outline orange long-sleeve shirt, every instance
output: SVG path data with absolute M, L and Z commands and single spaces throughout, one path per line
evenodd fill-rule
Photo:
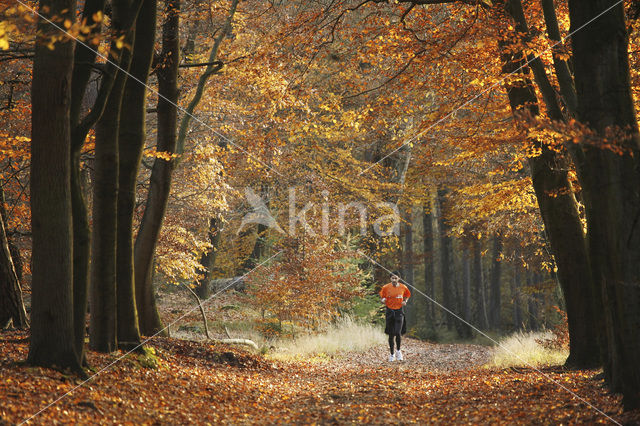
M 388 283 L 381 288 L 380 293 L 380 297 L 386 299 L 385 302 L 386 306 L 391 309 L 401 309 L 403 300 L 408 299 L 411 295 L 409 289 L 403 284 L 399 283 L 395 288 L 392 283 Z

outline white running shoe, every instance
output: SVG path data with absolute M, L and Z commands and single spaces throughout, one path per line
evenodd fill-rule
M 403 361 L 403 355 L 401 351 L 400 350 L 396 350 L 395 355 L 395 359 L 397 359 L 399 361 Z
M 396 358 L 394 354 L 390 354 L 392 355 L 389 355 L 389 357 L 388 361 L 391 362 L 395 361 L 396 359 Z

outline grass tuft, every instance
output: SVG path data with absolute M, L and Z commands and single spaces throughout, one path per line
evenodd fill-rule
M 553 340 L 554 336 L 549 330 L 544 332 L 517 332 L 500 340 L 498 345 L 494 347 L 492 359 L 487 366 L 492 366 L 504 368 L 514 366 L 532 366 L 539 367 L 543 366 L 562 365 L 568 356 L 568 350 L 562 349 L 556 349 L 545 347 L 541 342 Z
M 374 346 L 382 344 L 387 340 L 380 326 L 360 323 L 348 317 L 345 317 L 321 333 L 301 336 L 294 339 L 276 341 L 276 349 L 271 357 L 277 359 L 289 359 L 312 356 L 316 358 L 340 352 L 362 352 Z

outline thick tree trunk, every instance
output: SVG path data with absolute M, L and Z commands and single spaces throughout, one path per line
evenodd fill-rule
M 533 145 L 541 151 L 540 155 L 529 158 L 532 181 L 547 234 L 558 269 L 558 277 L 566 303 L 570 338 L 570 354 L 566 365 L 582 368 L 594 367 L 600 363 L 600 354 L 597 335 L 598 325 L 598 300 L 594 299 L 592 289 L 592 279 L 584 234 L 578 208 L 568 176 L 567 167 L 559 167 L 564 161 L 557 152 L 536 141 L 532 141 Z M 521 71 L 524 79 L 516 84 L 507 86 L 507 90 L 512 110 L 517 119 L 523 112 L 528 112 L 535 116 L 539 114 L 536 95 L 531 82 L 527 77 L 528 70 L 525 66 Z M 559 121 L 565 120 L 541 60 L 532 63 L 535 79 L 541 90 L 550 118 Z M 520 0 L 512 0 L 507 3 L 507 10 L 515 22 L 516 30 L 523 34 L 528 34 L 528 28 Z M 522 53 L 503 54 L 503 72 L 512 73 L 521 66 Z M 561 78 L 565 92 L 569 98 L 566 105 L 573 105 L 573 84 L 565 74 Z M 565 72 L 564 65 L 557 63 L 561 73 Z M 549 10 L 546 10 L 547 19 L 551 19 Z M 552 23 L 550 29 L 555 33 Z
M 136 22 L 135 39 L 129 77 L 126 83 L 123 96 L 126 101 L 122 104 L 118 141 L 119 167 L 119 179 L 117 207 L 117 264 L 116 271 L 117 293 L 117 328 L 118 344 L 120 348 L 127 349 L 138 346 L 140 341 L 135 294 L 133 248 L 133 218 L 135 207 L 135 192 L 137 175 L 145 140 L 146 100 L 146 87 L 152 60 L 155 36 L 157 0 L 144 0 Z
M 155 249 L 162 225 L 170 191 L 172 174 L 175 164 L 175 159 L 167 160 L 157 158 L 154 163 L 150 180 L 150 186 L 144 213 L 134 247 L 136 301 L 138 310 L 140 330 L 145 335 L 153 335 L 161 332 L 164 328 L 157 309 L 153 284 L 150 279 L 152 275 L 153 259 Z M 157 151 L 162 152 L 174 153 L 176 145 L 177 119 L 178 85 L 177 87 L 178 68 L 180 57 L 179 32 L 179 14 L 180 2 L 176 0 L 166 1 L 167 18 L 163 26 L 162 39 L 164 66 L 158 70 L 158 81 L 159 93 L 157 118 L 158 116 Z
M 81 371 L 81 365 L 74 346 L 72 272 L 72 233 L 70 179 L 70 93 L 74 46 L 72 41 L 57 42 L 52 50 L 46 46 L 49 36 L 59 35 L 58 30 L 41 18 L 38 23 L 39 36 L 37 41 L 33 66 L 32 95 L 32 113 L 31 172 L 30 187 L 33 243 L 32 248 L 32 275 L 31 334 L 28 361 L 31 365 L 54 366 Z M 39 4 L 39 13 L 50 20 L 61 16 L 74 22 L 75 0 L 42 0 Z
M 452 311 L 456 311 L 453 305 L 453 286 L 451 266 L 451 238 L 449 234 L 450 227 L 444 218 L 443 209 L 446 191 L 442 190 L 438 190 L 438 201 L 439 211 L 438 213 L 440 246 L 439 244 L 440 256 L 441 284 L 443 297 L 442 302 L 443 306 Z M 455 318 L 447 312 L 445 315 L 447 330 L 453 330 L 455 323 Z
M 90 346 L 94 351 L 111 352 L 117 349 L 116 314 L 117 310 L 116 299 L 116 251 L 118 160 L 117 143 L 119 114 L 124 84 L 126 76 L 119 71 L 105 111 L 95 127 L 95 161 L 93 207 L 92 219 L 93 223 L 93 237 L 91 243 L 91 266 L 90 270 L 91 284 Z
M 569 0 L 569 7 L 572 31 L 576 31 L 572 38 L 575 79 L 578 102 L 577 114 L 579 119 L 603 136 L 616 127 L 630 135 L 609 137 L 609 144 L 614 144 L 625 152 L 619 154 L 602 145 L 602 141 L 584 141 L 586 173 L 582 181 L 588 224 L 588 242 L 596 290 L 601 288 L 604 304 L 605 327 L 608 345 L 608 361 L 605 365 L 605 374 L 612 389 L 623 393 L 623 401 L 626 408 L 640 408 L 640 260 L 640 228 L 637 221 L 640 216 L 640 176 L 637 120 L 631 92 L 628 56 L 628 37 L 623 4 L 610 0 Z M 610 11 L 602 14 L 610 6 Z
M 502 241 L 499 235 L 494 235 L 493 240 L 493 246 L 491 252 L 492 257 L 490 277 L 490 298 L 489 302 L 490 320 L 490 327 L 495 330 L 499 330 L 501 326 L 501 310 L 502 306 L 501 301 L 501 269 L 502 263 L 499 258 L 502 250 Z
M 95 128 L 95 147 L 93 207 L 92 219 L 93 223 L 93 237 L 91 242 L 90 293 L 91 306 L 90 327 L 90 346 L 94 351 L 109 352 L 117 350 L 117 307 L 116 260 L 117 238 L 118 172 L 118 141 L 121 110 L 124 89 L 127 78 L 125 71 L 118 70 L 105 109 Z M 111 44 L 110 59 L 118 62 L 123 70 L 128 71 L 131 60 L 131 49 L 118 49 L 115 42 Z M 125 20 L 132 18 L 126 14 L 131 10 L 122 2 L 115 2 L 114 7 L 114 25 L 116 29 L 127 28 Z M 135 34 L 131 31 L 126 31 L 125 44 L 131 45 Z

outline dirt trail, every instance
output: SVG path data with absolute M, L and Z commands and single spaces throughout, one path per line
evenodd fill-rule
M 394 368 L 402 370 L 408 370 L 426 372 L 448 372 L 476 367 L 486 364 L 491 358 L 491 349 L 485 346 L 464 344 L 435 344 L 407 338 L 402 338 L 402 350 L 404 357 L 404 361 L 398 362 L 388 362 L 389 351 L 387 345 L 379 345 L 363 353 L 353 354 L 347 354 L 336 357 L 336 365 L 342 366 L 346 368 L 360 368 L 364 367 L 381 368 Z

